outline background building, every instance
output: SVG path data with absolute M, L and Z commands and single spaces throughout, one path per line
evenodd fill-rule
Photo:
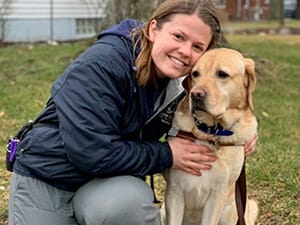
M 268 19 L 269 15 L 270 5 L 270 0 L 215 0 L 220 11 L 224 19 L 231 20 L 254 20 L 256 21 L 264 19 Z
M 103 11 L 106 1 L 72 0 L 0 0 L 0 30 L 1 36 L 0 40 L 4 42 L 27 42 L 50 41 L 54 41 L 76 40 L 90 37 L 95 35 L 98 29 L 100 21 L 103 17 Z
M 0 42 L 14 42 L 67 41 L 76 40 L 93 37 L 102 29 L 117 23 L 127 17 L 143 20 L 147 18 L 162 0 L 64 0 L 0 0 Z M 213 0 L 217 5 L 221 19 L 225 21 L 229 20 L 252 21 L 257 21 L 269 19 L 276 19 L 285 17 L 300 18 L 300 12 L 296 5 L 300 0 L 284 0 L 284 5 L 280 4 L 282 0 Z M 284 11 L 283 16 L 279 13 Z M 297 8 L 298 14 L 296 12 Z

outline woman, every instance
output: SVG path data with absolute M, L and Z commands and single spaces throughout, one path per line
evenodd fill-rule
M 188 74 L 195 62 L 208 49 L 214 47 L 218 41 L 220 33 L 220 26 L 212 3 L 207 0 L 167 0 L 159 6 L 147 23 L 143 24 L 134 20 L 127 20 L 101 33 L 96 43 L 77 58 L 53 84 L 50 98 L 45 109 L 35 121 L 33 125 L 18 144 L 11 184 L 9 204 L 9 224 L 47 225 L 86 224 L 125 225 L 160 224 L 158 210 L 153 203 L 153 192 L 142 179 L 147 175 L 163 172 L 166 168 L 175 167 L 195 175 L 201 175 L 201 170 L 207 170 L 211 168 L 210 162 L 217 160 L 210 149 L 183 139 L 175 138 L 167 142 L 157 140 L 169 130 L 173 112 L 181 93 L 178 78 Z M 256 141 L 252 141 L 246 152 L 251 152 Z

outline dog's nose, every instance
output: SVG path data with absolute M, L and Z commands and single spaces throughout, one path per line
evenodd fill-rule
M 193 110 L 204 110 L 205 108 L 205 103 L 204 105 L 205 99 L 206 95 L 207 97 L 207 92 L 205 88 L 201 87 L 198 87 L 191 90 L 191 94 L 192 106 Z
M 191 90 L 191 96 L 194 98 L 204 98 L 207 94 L 207 90 L 206 92 L 205 88 L 201 87 L 198 87 Z

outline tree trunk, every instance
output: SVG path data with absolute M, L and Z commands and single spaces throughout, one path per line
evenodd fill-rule
M 0 42 L 4 41 L 7 30 L 5 28 L 6 18 L 11 12 L 11 6 L 12 0 L 2 0 L 2 3 L 0 0 Z
M 279 0 L 279 25 L 280 27 L 284 27 L 284 0 Z
M 106 18 L 104 22 L 103 27 L 104 28 L 111 26 L 117 23 L 126 18 L 131 18 L 144 21 L 151 15 L 153 11 L 163 0 L 127 0 L 120 1 L 122 0 L 108 0 L 108 2 L 107 7 L 105 11 L 107 12 Z
M 271 1 L 270 2 L 270 16 L 269 16 L 271 20 L 277 19 L 279 18 L 278 11 L 279 11 L 278 8 L 278 0 L 273 0 Z

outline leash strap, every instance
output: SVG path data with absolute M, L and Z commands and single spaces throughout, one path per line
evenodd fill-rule
M 245 160 L 239 177 L 235 185 L 235 195 L 237 211 L 238 216 L 238 220 L 236 225 L 246 225 L 245 221 L 244 216 L 246 205 L 247 196 L 246 181 L 245 164 Z
M 155 192 L 154 181 L 154 175 L 150 175 L 150 184 L 153 191 L 154 199 L 154 203 L 156 203 L 156 204 L 161 202 L 157 199 L 157 197 Z

